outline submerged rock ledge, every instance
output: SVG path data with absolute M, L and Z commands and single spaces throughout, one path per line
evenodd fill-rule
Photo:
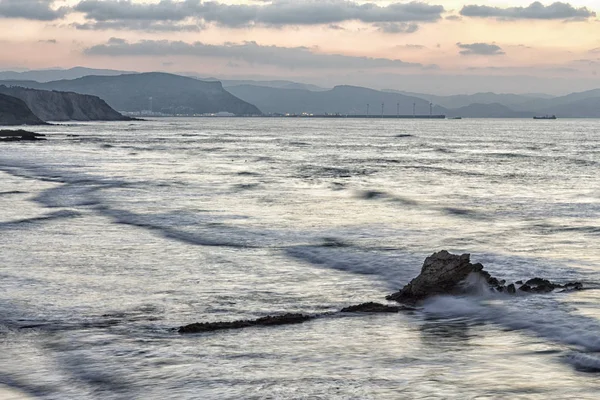
M 46 140 L 45 137 L 46 135 L 27 131 L 20 129 L 18 130 L 0 130 L 0 141 L 12 142 L 13 141 L 33 141 Z
M 344 308 L 338 313 L 397 313 L 401 311 L 413 311 L 417 309 L 412 306 L 427 298 L 438 295 L 464 294 L 473 290 L 473 282 L 478 283 L 483 282 L 491 291 L 513 294 L 518 292 L 529 293 L 548 293 L 560 288 L 562 291 L 583 290 L 583 285 L 579 282 L 570 282 L 562 285 L 540 278 L 534 278 L 525 282 L 519 281 L 506 285 L 506 280 L 500 280 L 490 275 L 480 263 L 471 264 L 469 254 L 455 255 L 443 250 L 427 257 L 419 275 L 399 291 L 386 297 L 387 300 L 405 303 L 401 305 L 388 305 L 370 302 Z M 310 315 L 289 313 L 284 315 L 263 317 L 253 320 L 241 320 L 226 322 L 214 322 L 198 323 L 182 326 L 177 330 L 181 334 L 187 334 L 200 333 L 260 326 L 269 326 L 297 324 L 330 314 Z
M 196 323 L 180 327 L 178 332 L 183 334 L 188 333 L 198 333 L 215 331 L 219 330 L 238 329 L 255 326 L 269 326 L 301 323 L 313 318 L 312 316 L 301 314 L 295 314 L 290 313 L 278 316 L 268 316 L 253 320 L 240 320 L 228 322 L 200 323 Z

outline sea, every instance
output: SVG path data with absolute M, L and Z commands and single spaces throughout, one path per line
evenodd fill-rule
M 263 118 L 164 118 L 142 121 L 99 123 L 64 123 L 30 129 L 47 135 L 48 141 L 0 143 L 0 385 L 35 399 L 598 399 L 600 394 L 600 120 L 465 119 L 461 120 Z M 540 276 L 555 282 L 581 281 L 586 290 L 564 293 L 510 295 L 483 290 L 468 295 L 432 297 L 414 311 L 380 315 L 334 313 L 343 307 L 369 301 L 386 303 L 385 297 L 417 277 L 426 256 L 444 249 L 457 254 L 467 253 L 493 275 L 511 282 Z M 176 328 L 190 323 L 250 319 L 287 313 L 322 315 L 303 324 L 180 335 Z

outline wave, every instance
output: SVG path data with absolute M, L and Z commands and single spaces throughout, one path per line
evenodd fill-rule
M 0 196 L 18 195 L 19 194 L 27 194 L 27 192 L 15 190 L 11 191 L 8 191 L 0 192 Z
M 311 178 L 349 178 L 355 176 L 363 176 L 370 175 L 376 172 L 375 170 L 367 168 L 355 168 L 333 167 L 310 165 L 305 165 L 299 168 L 297 176 L 304 179 Z
M 371 249 L 363 249 L 354 245 L 350 242 L 337 239 L 326 238 L 321 246 L 294 246 L 283 249 L 286 255 L 295 259 L 317 266 L 360 275 L 369 275 L 383 283 L 392 290 L 396 290 L 411 279 L 418 270 L 418 256 L 395 252 L 391 254 L 382 254 Z
M 14 229 L 23 227 L 24 225 L 35 224 L 53 220 L 65 219 L 74 218 L 81 216 L 82 214 L 78 212 L 70 210 L 63 210 L 47 214 L 41 216 L 24 219 L 0 222 L 0 231 L 7 229 Z
M 423 310 L 426 314 L 439 318 L 465 318 L 476 321 L 495 324 L 505 329 L 524 332 L 561 345 L 574 347 L 565 359 L 578 368 L 594 371 L 600 371 L 600 355 L 588 354 L 600 352 L 600 324 L 598 320 L 573 313 L 574 309 L 558 301 L 556 297 L 562 295 L 519 295 L 515 296 L 490 292 L 482 288 L 477 295 L 464 296 L 460 297 L 452 296 L 438 296 L 427 301 L 424 305 Z
M 565 356 L 564 359 L 566 362 L 572 364 L 578 371 L 596 373 L 600 372 L 600 354 L 592 354 L 578 353 L 574 352 Z

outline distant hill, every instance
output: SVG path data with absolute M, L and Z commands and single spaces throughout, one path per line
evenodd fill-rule
M 547 95 L 536 95 L 532 94 L 528 95 L 514 94 L 498 94 L 489 92 L 487 93 L 478 93 L 470 95 L 462 95 L 440 96 L 417 93 L 407 92 L 392 90 L 385 90 L 387 91 L 421 98 L 432 102 L 443 107 L 455 109 L 468 106 L 472 104 L 500 104 L 512 108 L 517 108 L 526 103 L 541 99 L 548 99 Z
M 85 95 L 69 92 L 50 91 L 17 87 L 8 87 L 0 84 L 0 93 L 21 99 L 26 103 L 28 107 L 36 116 L 45 121 L 125 121 L 132 119 L 122 115 L 113 109 L 101 99 L 95 96 Z
M 41 125 L 45 124 L 42 120 L 37 117 L 33 113 L 22 100 L 11 96 L 0 94 L 0 125 Z
M 313 91 L 325 91 L 329 90 L 329 89 L 310 84 L 300 83 L 291 81 L 281 80 L 265 81 L 243 80 L 221 80 L 221 81 L 226 89 L 233 86 L 247 85 L 267 87 L 277 88 L 284 89 L 295 89 Z
M 55 69 L 35 70 L 19 72 L 13 71 L 0 71 L 0 80 L 28 80 L 40 82 L 46 82 L 69 79 L 75 79 L 91 75 L 114 76 L 133 72 L 127 71 L 122 71 L 106 69 L 96 69 L 81 67 L 75 67 L 70 69 Z
M 533 100 L 522 105 L 534 111 L 544 112 L 550 110 L 556 110 L 565 107 L 569 108 L 569 112 L 571 115 L 575 114 L 579 116 L 593 116 L 583 112 L 590 109 L 582 103 L 584 102 L 582 101 L 600 98 L 600 89 L 589 90 L 589 91 L 573 93 L 569 94 L 569 95 L 546 99 Z M 583 107 L 580 112 L 573 108 L 577 104 L 582 105 Z M 562 112 L 558 113 L 562 115 Z
M 367 103 L 371 115 L 381 115 L 381 106 L 384 102 L 384 115 L 397 115 L 399 103 L 401 114 L 409 115 L 413 114 L 413 103 L 416 103 L 416 114 L 429 114 L 430 110 L 428 102 L 422 99 L 403 95 L 395 93 L 383 92 L 367 88 L 350 86 L 337 86 L 330 90 L 324 91 L 313 91 L 298 89 L 285 89 L 248 85 L 231 86 L 227 90 L 242 99 L 256 105 L 264 112 L 270 114 L 300 114 L 304 113 L 315 114 L 367 114 Z M 447 110 L 442 108 L 436 108 L 435 113 L 443 113 Z
M 467 106 L 448 110 L 449 116 L 465 117 L 470 118 L 530 118 L 535 114 L 527 111 L 516 111 L 504 105 L 497 103 L 491 104 L 471 104 Z
M 600 97 L 595 97 L 591 98 L 585 98 L 573 101 L 567 104 L 556 105 L 545 108 L 535 113 L 541 115 L 555 115 L 561 118 L 600 118 Z
M 65 80 L 42 83 L 28 81 L 4 82 L 0 83 L 9 84 L 40 89 L 66 91 L 92 95 L 100 97 L 116 110 L 128 112 L 136 112 L 147 110 L 172 114 L 199 114 L 225 112 L 241 115 L 257 115 L 262 113 L 257 107 L 242 100 L 224 90 L 220 82 L 205 82 L 192 78 L 163 73 L 143 73 L 139 74 L 129 74 L 114 76 L 88 76 L 72 80 Z
M 532 117 L 536 115 L 555 115 L 560 118 L 600 118 L 600 89 L 589 90 L 589 91 L 574 93 L 564 96 L 553 97 L 538 94 L 524 95 L 485 93 L 479 93 L 472 95 L 436 96 L 412 93 L 412 95 L 425 99 L 449 109 L 448 115 L 467 117 L 484 117 L 505 118 Z M 389 92 L 409 94 L 407 92 L 393 91 Z

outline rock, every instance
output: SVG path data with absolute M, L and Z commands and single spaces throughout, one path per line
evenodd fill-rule
M 476 273 L 480 273 L 483 269 L 482 264 L 470 264 L 470 254 L 456 255 L 452 254 L 445 250 L 442 250 L 426 258 L 419 276 L 414 279 L 400 291 L 386 297 L 387 300 L 392 300 L 400 302 L 412 302 L 420 300 L 432 295 L 449 294 L 457 292 L 459 288 L 459 283 L 465 280 L 469 274 Z M 481 276 L 490 277 L 487 273 Z
M 560 285 L 556 285 L 545 279 L 539 278 L 534 278 L 525 282 L 525 285 L 529 286 L 531 292 L 543 293 L 552 292 L 555 288 L 560 287 Z
M 228 322 L 196 323 L 180 327 L 177 331 L 181 334 L 187 334 L 209 332 L 221 330 L 238 329 L 256 326 L 271 326 L 303 323 L 315 317 L 302 314 L 295 314 L 289 313 L 278 316 L 268 316 L 256 319 L 257 320 L 240 320 Z
M 366 313 L 397 313 L 403 310 L 415 310 L 409 307 L 393 306 L 381 304 L 379 303 L 369 302 L 361 304 L 344 308 L 340 311 L 343 313 L 360 313 L 358 312 Z
M 516 292 L 516 288 L 514 284 L 509 284 L 506 288 L 508 293 L 511 294 L 515 294 Z
M 16 141 L 27 141 L 46 140 L 44 134 L 39 134 L 23 130 L 0 130 L 0 141 L 5 141 L 9 142 Z
M 519 290 L 526 292 L 530 292 L 532 289 L 529 285 L 525 284 L 523 284 L 523 285 L 519 287 Z

